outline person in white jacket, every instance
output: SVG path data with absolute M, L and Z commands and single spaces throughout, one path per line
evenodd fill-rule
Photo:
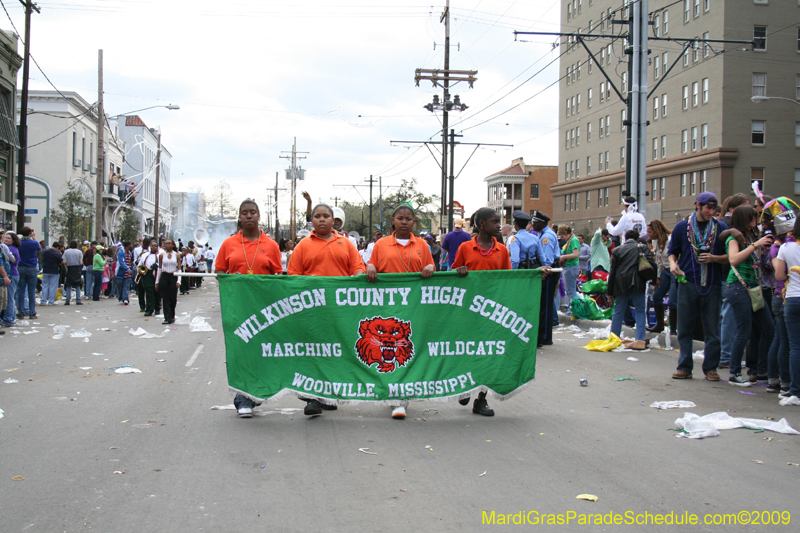
M 644 235 L 647 225 L 644 215 L 638 212 L 637 200 L 633 197 L 629 196 L 624 198 L 623 202 L 626 206 L 626 210 L 621 213 L 621 217 L 615 227 L 610 216 L 606 218 L 606 230 L 613 236 L 618 236 L 623 235 L 630 230 L 636 230 L 640 235 Z

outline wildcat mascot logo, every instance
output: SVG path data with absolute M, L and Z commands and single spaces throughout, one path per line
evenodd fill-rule
M 377 371 L 383 373 L 389 373 L 402 366 L 412 359 L 414 355 L 414 348 L 411 339 L 411 323 L 393 317 L 385 318 L 378 316 L 361 320 L 359 328 L 359 338 L 355 346 L 356 352 L 360 361 L 370 367 L 377 362 Z

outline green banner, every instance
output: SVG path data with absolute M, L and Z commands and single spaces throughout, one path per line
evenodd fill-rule
M 393 405 L 406 400 L 457 399 L 473 391 L 486 391 L 495 398 L 504 399 L 534 379 L 541 283 L 541 273 L 535 270 L 475 271 L 459 278 L 455 272 L 437 273 L 425 281 L 419 274 L 379 274 L 378 283 L 367 283 L 366 276 L 336 277 L 218 275 L 230 389 L 262 402 L 290 392 L 332 403 L 365 402 Z

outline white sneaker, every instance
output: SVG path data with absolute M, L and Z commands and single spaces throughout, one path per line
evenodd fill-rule
M 782 406 L 800 405 L 800 399 L 796 396 L 790 396 L 779 401 L 779 405 Z
M 238 417 L 243 418 L 251 418 L 253 415 L 253 409 L 249 407 L 242 407 L 238 409 Z
M 391 416 L 395 419 L 405 419 L 406 417 L 406 412 L 405 407 L 401 406 L 400 406 L 393 408 Z

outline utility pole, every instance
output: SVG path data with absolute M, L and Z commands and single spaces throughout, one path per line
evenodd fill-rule
M 19 134 L 20 147 L 18 155 L 17 208 L 17 232 L 19 233 L 25 224 L 25 183 L 27 151 L 27 125 L 28 91 L 30 56 L 30 30 L 32 9 L 40 13 L 39 7 L 30 0 L 22 3 L 25 7 L 25 32 L 23 66 L 23 85 L 22 89 Z M 49 212 L 47 216 L 49 221 Z
M 445 104 L 443 111 L 442 136 L 442 163 L 441 167 L 442 173 L 440 224 L 441 225 L 447 194 L 447 132 L 449 124 L 448 108 Z M 450 38 L 450 15 L 449 11 L 450 1 L 447 0 L 445 12 L 440 19 L 440 24 L 444 18 L 445 33 L 444 68 L 445 72 L 449 72 Z M 449 101 L 449 80 L 446 76 L 443 82 L 443 101 L 446 103 Z
M 368 182 L 369 182 L 369 218 L 370 238 L 372 233 L 374 233 L 373 218 L 373 184 L 375 181 L 371 174 Z
M 443 114 L 441 140 L 441 185 L 440 194 L 441 198 L 439 224 L 440 228 L 444 226 L 444 214 L 447 207 L 448 189 L 448 163 L 447 159 L 448 143 L 449 111 L 454 108 L 460 111 L 465 110 L 468 106 L 461 104 L 458 94 L 453 102 L 450 101 L 449 87 L 451 82 L 467 81 L 472 89 L 478 71 L 450 71 L 450 0 L 447 0 L 445 9 L 440 18 L 440 23 L 444 22 L 445 30 L 444 70 L 416 69 L 415 80 L 417 87 L 422 79 L 430 80 L 437 87 L 440 81 L 443 89 L 443 100 L 440 104 L 438 95 L 434 95 L 433 102 L 424 106 L 428 111 L 441 110 Z M 449 196 L 452 198 L 452 191 Z
M 296 138 L 295 136 L 293 143 L 291 155 L 282 155 L 281 158 L 291 159 L 290 177 L 291 181 L 291 199 L 290 236 L 293 241 L 296 237 L 296 183 L 297 179 L 305 179 L 302 175 L 302 169 L 298 169 L 296 165 L 297 159 L 303 159 L 306 157 L 298 157 L 296 149 Z M 309 152 L 300 152 L 304 154 Z
M 278 184 L 279 172 L 276 171 L 275 194 L 275 229 L 276 241 L 278 238 L 279 233 L 279 229 L 280 223 L 279 225 L 278 210 Z
M 331 199 L 335 202 L 335 207 L 338 207 L 338 201 L 343 199 L 337 196 Z
M 161 130 L 159 126 L 159 130 L 157 140 L 158 147 L 157 151 L 155 185 L 155 198 L 154 221 L 153 235 L 157 242 L 159 237 L 159 213 L 160 191 L 160 177 L 161 155 Z
M 95 220 L 94 237 L 97 242 L 102 241 L 102 229 L 103 211 L 102 202 L 104 178 L 104 107 L 103 97 L 104 93 L 103 84 L 104 77 L 103 72 L 103 51 L 101 48 L 98 52 L 98 100 L 97 123 L 97 162 L 95 190 Z

